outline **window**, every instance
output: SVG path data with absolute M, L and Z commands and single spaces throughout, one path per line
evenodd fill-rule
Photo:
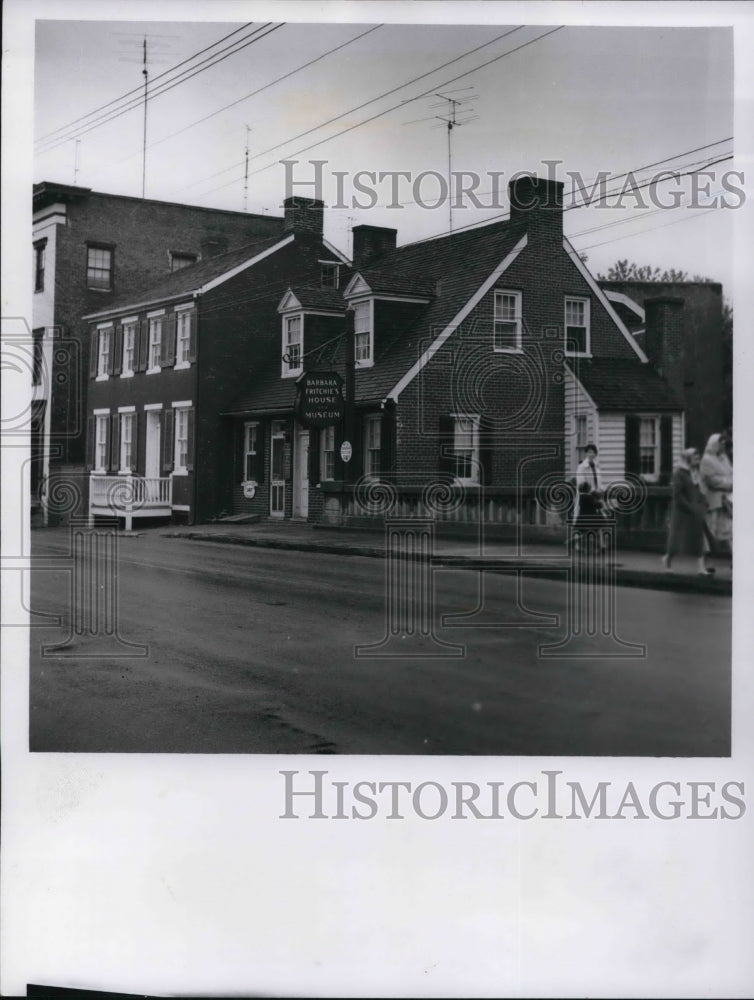
M 39 292 L 44 290 L 45 255 L 46 251 L 46 239 L 38 241 L 34 244 L 35 264 L 34 291 Z
M 335 472 L 335 430 L 334 425 L 321 429 L 320 440 L 320 475 L 322 480 L 333 480 Z
M 302 316 L 300 314 L 283 318 L 283 364 L 282 373 L 284 377 L 298 374 L 302 371 L 303 363 L 303 347 Z
M 42 378 L 43 358 L 44 328 L 33 329 L 33 366 L 32 385 L 36 386 L 41 384 Z
M 501 351 L 521 350 L 522 316 L 521 305 L 522 297 L 520 292 L 496 291 L 494 298 L 494 351 Z
M 326 287 L 339 288 L 339 264 L 332 262 L 321 262 L 321 286 Z
M 195 263 L 198 255 L 189 253 L 179 253 L 171 252 L 170 255 L 171 273 L 189 266 Z
M 112 266 L 113 250 L 108 248 L 95 246 L 88 246 L 87 251 L 87 287 L 91 289 L 106 290 L 112 290 Z
M 111 329 L 100 329 L 98 332 L 98 350 L 97 373 L 97 378 L 107 378 L 110 370 L 110 362 L 112 331 Z
M 136 322 L 123 323 L 122 331 L 123 343 L 122 366 L 122 375 L 129 375 L 134 373 L 136 336 L 136 330 L 137 326 Z
M 381 437 L 381 415 L 370 415 L 365 418 L 364 429 L 364 474 L 369 475 L 377 475 L 380 471 Z
M 472 483 L 478 482 L 479 444 L 479 420 L 478 416 L 460 415 L 455 415 L 454 420 L 453 450 L 454 458 L 454 474 L 461 482 Z
M 133 472 L 133 433 L 135 413 L 122 413 L 120 416 L 120 443 L 119 472 Z
M 588 355 L 590 351 L 590 303 L 588 299 L 566 297 L 565 306 L 566 355 Z
M 175 471 L 182 472 L 186 472 L 189 462 L 189 408 L 177 408 L 174 410 L 175 418 L 174 463 Z
M 192 314 L 190 310 L 181 310 L 176 312 L 176 361 L 177 365 L 188 365 L 190 361 L 191 319 Z
M 639 471 L 642 476 L 653 477 L 657 476 L 660 470 L 659 453 L 660 446 L 659 417 L 641 417 L 639 425 Z
M 258 446 L 258 433 L 259 425 L 256 423 L 249 423 L 245 425 L 244 442 L 244 481 L 255 481 L 259 478 L 257 462 L 258 456 L 257 452 Z
M 372 309 L 371 302 L 361 302 L 354 305 L 355 362 L 357 367 L 362 366 L 368 366 L 373 363 L 372 350 L 372 330 L 371 317 Z
M 107 461 L 109 419 L 109 415 L 96 415 L 95 440 L 95 470 L 101 472 L 106 471 Z
M 588 438 L 588 418 L 586 414 L 578 414 L 576 418 L 576 458 L 577 464 L 584 460 L 586 445 L 589 443 Z
M 148 322 L 149 337 L 148 360 L 148 371 L 152 372 L 160 370 L 161 360 L 163 316 L 151 317 Z

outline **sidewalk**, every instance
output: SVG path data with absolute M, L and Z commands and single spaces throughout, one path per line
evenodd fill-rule
M 163 537 L 277 549 L 384 558 L 385 552 L 385 532 L 334 527 L 321 527 L 302 522 L 281 522 L 261 521 L 253 524 L 209 524 L 190 527 L 150 528 Z M 491 571 L 509 573 L 520 571 L 540 577 L 562 580 L 568 560 L 564 544 L 525 544 L 517 555 L 515 542 L 490 541 L 484 544 L 484 553 L 480 552 L 478 542 L 471 539 L 436 536 L 434 554 L 436 564 L 471 569 L 483 567 Z M 732 574 L 728 562 L 711 559 L 708 564 L 716 570 L 715 575 L 701 577 L 693 573 L 665 571 L 658 553 L 622 550 L 617 553 L 615 564 L 617 585 L 661 590 L 728 595 L 732 593 Z

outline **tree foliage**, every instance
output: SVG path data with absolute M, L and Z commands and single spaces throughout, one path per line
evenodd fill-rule
M 665 269 L 648 265 L 641 265 L 623 258 L 611 265 L 606 274 L 598 274 L 598 280 L 613 281 L 676 282 L 682 282 L 691 281 L 703 283 L 710 283 L 712 279 L 698 275 L 691 276 L 685 271 L 673 268 Z

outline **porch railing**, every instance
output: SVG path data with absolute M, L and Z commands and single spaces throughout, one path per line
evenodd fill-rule
M 168 509 L 172 506 L 172 477 L 149 477 L 98 475 L 94 474 L 89 477 L 89 509 L 108 510 L 113 516 L 147 513 L 157 508 Z

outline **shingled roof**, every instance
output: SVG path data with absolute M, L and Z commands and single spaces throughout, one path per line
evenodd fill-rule
M 163 278 L 158 282 L 137 293 L 133 293 L 115 298 L 105 309 L 86 315 L 84 319 L 100 316 L 176 298 L 182 295 L 188 296 L 198 291 L 209 282 L 238 267 L 281 242 L 286 237 L 279 235 L 257 240 L 227 252 L 218 254 L 179 270 Z
M 397 292 L 399 283 L 401 288 L 423 297 L 433 296 L 431 301 L 419 311 L 416 319 L 406 328 L 378 347 L 372 367 L 355 370 L 356 401 L 362 403 L 385 399 L 439 333 L 448 326 L 525 233 L 524 224 L 504 221 L 389 250 L 363 269 L 356 269 L 376 292 L 372 280 L 383 291 Z M 244 413 L 281 411 L 292 406 L 295 395 L 295 380 L 281 378 L 279 361 L 259 369 L 246 389 L 228 409 L 227 413 Z M 341 370 L 344 364 L 343 340 L 327 347 L 327 355 L 312 356 L 310 362 Z
M 677 411 L 683 408 L 670 386 L 649 363 L 641 363 L 638 359 L 596 358 L 580 359 L 576 362 L 569 362 L 569 367 L 599 409 L 604 412 L 635 412 L 648 410 Z

